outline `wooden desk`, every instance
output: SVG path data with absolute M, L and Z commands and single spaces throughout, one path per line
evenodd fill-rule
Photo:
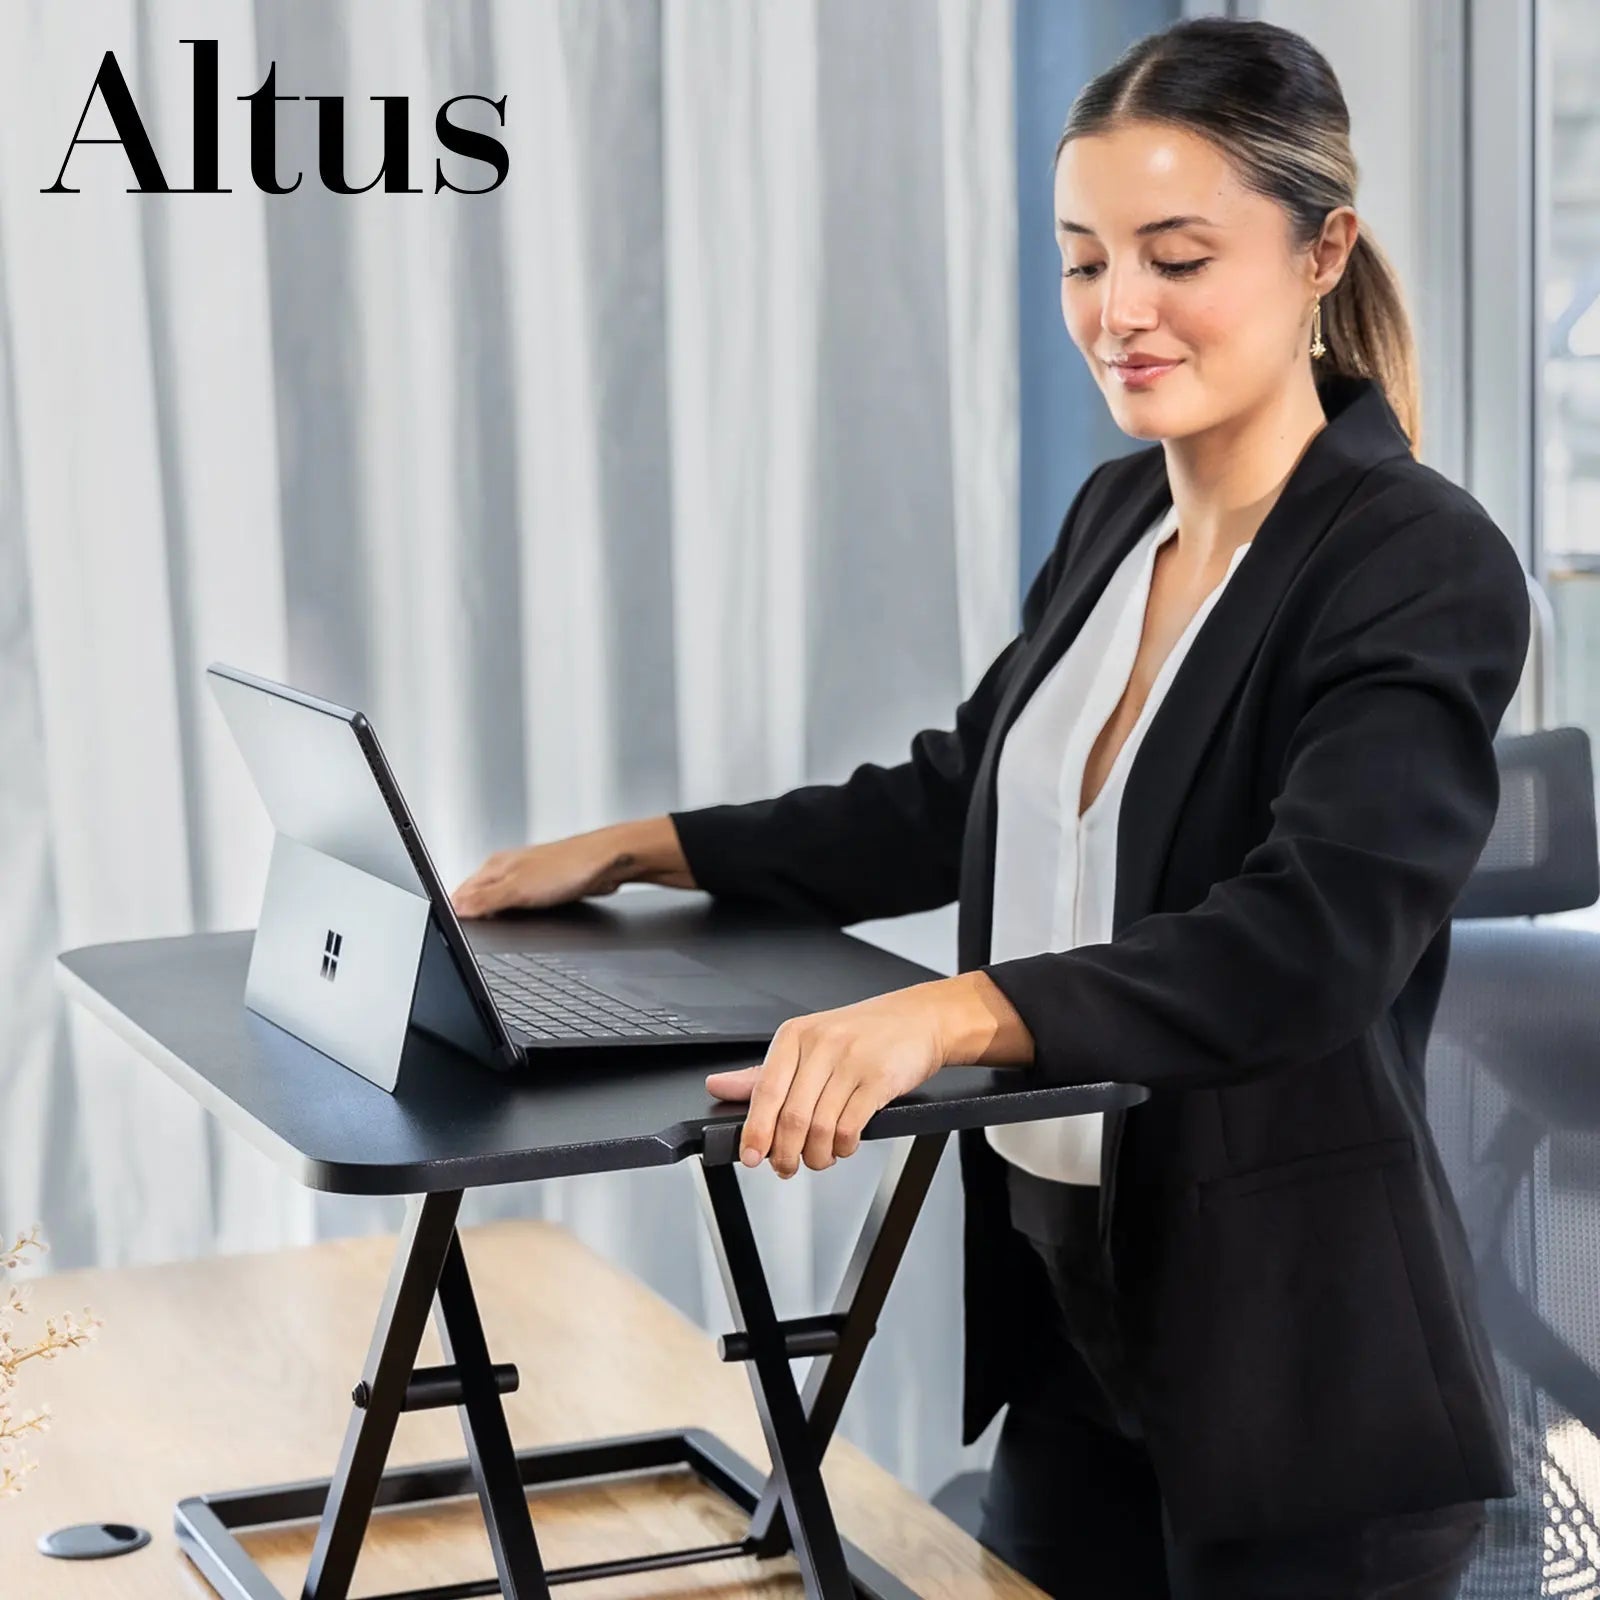
M 38 1282 L 33 1301 L 38 1311 L 92 1309 L 106 1324 L 90 1346 L 29 1370 L 21 1401 L 49 1400 L 55 1421 L 33 1450 L 40 1463 L 21 1498 L 0 1502 L 0 1594 L 12 1600 L 194 1600 L 214 1593 L 179 1551 L 171 1527 L 175 1502 L 194 1493 L 319 1476 L 337 1453 L 395 1246 L 392 1235 L 270 1253 L 143 1268 L 58 1274 Z M 553 1224 L 517 1220 L 462 1231 L 491 1348 L 522 1367 L 523 1388 L 505 1399 L 515 1444 L 526 1447 L 689 1424 L 710 1429 L 763 1470 L 770 1464 L 745 1370 L 718 1360 L 713 1340 L 662 1299 Z M 841 1532 L 925 1597 L 1038 1597 L 1040 1592 L 843 1439 L 832 1440 L 822 1470 Z M 551 1567 L 741 1537 L 735 1508 L 686 1474 L 539 1490 L 529 1498 L 539 1541 Z M 377 1511 L 355 1575 L 357 1596 L 481 1578 L 494 1570 L 478 1501 Z M 646 1596 L 802 1595 L 793 1556 L 770 1562 L 728 1561 L 571 1585 L 574 1600 L 633 1600 Z M 36 1553 L 35 1538 L 58 1525 L 94 1520 L 133 1522 L 151 1529 L 153 1544 L 130 1555 L 94 1562 L 56 1562 Z M 252 1533 L 244 1542 L 285 1597 L 298 1595 L 316 1529 L 310 1524 Z M 454 1410 L 411 1413 L 401 1418 L 393 1460 L 410 1463 L 461 1456 L 462 1438 Z M 421 1359 L 441 1360 L 436 1334 L 429 1330 Z

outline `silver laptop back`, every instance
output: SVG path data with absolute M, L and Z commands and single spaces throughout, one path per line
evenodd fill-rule
M 430 899 L 377 781 L 357 730 L 357 714 L 216 664 L 206 674 L 277 832 L 247 978 L 245 1005 L 390 1092 L 395 1086 L 429 927 Z

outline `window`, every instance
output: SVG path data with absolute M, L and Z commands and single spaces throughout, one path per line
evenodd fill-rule
M 1600 10 L 1593 0 L 1543 0 L 1538 15 L 1539 94 L 1535 102 L 1543 182 L 1537 321 L 1544 335 L 1538 354 L 1542 425 L 1537 468 L 1543 513 L 1539 523 L 1539 572 L 1550 597 L 1554 621 L 1550 722 L 1583 725 L 1600 749 Z

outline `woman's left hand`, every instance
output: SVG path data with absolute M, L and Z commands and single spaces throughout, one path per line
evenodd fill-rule
M 1031 1058 L 1031 1042 L 1014 1011 L 985 974 L 971 973 L 918 984 L 837 1009 L 793 1017 L 778 1027 L 762 1064 L 708 1074 L 707 1089 L 719 1099 L 751 1101 L 741 1140 L 741 1160 L 750 1167 L 769 1157 L 780 1177 L 793 1177 L 802 1159 L 809 1168 L 819 1171 L 856 1152 L 864 1124 L 881 1108 L 955 1062 L 977 1063 L 1004 1033 L 1007 1043 L 1001 1054 L 1022 1062 Z M 1027 1041 L 1027 1052 L 1020 1051 L 1018 1034 Z

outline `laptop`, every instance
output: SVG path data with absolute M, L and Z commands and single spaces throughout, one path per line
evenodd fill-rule
M 472 948 L 368 720 L 363 714 L 221 663 L 206 668 L 207 679 L 277 834 L 246 984 L 246 1006 L 392 1092 L 407 1028 L 418 1027 L 499 1068 L 525 1065 L 550 1052 L 614 1047 L 767 1043 L 783 1020 L 815 1008 L 766 990 L 671 947 L 487 952 Z

